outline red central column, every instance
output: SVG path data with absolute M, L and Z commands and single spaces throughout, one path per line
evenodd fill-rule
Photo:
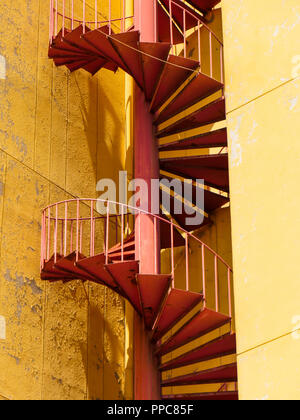
M 159 165 L 158 150 L 155 138 L 153 132 L 153 120 L 152 115 L 149 111 L 149 104 L 146 103 L 144 94 L 136 84 L 134 90 L 134 118 L 135 178 L 143 179 L 148 184 L 148 197 L 143 197 L 143 208 L 151 212 L 151 179 L 159 179 Z M 145 329 L 142 319 L 136 313 L 135 321 L 135 400 L 155 400 L 160 399 L 160 385 L 157 361 L 153 354 L 153 347 L 150 341 L 149 335 Z M 152 217 L 145 215 L 137 216 L 135 231 L 136 241 L 140 241 L 141 245 L 137 253 L 137 257 L 140 262 L 140 274 L 154 274 L 158 273 L 159 267 L 159 229 L 155 229 L 154 221 Z M 135 29 L 140 30 L 140 40 L 143 42 L 156 42 L 156 0 L 135 0 L 134 4 L 135 8 Z

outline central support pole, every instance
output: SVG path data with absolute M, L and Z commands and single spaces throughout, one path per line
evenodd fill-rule
M 151 211 L 151 179 L 159 179 L 159 159 L 157 146 L 153 131 L 153 117 L 149 110 L 149 105 L 145 100 L 144 92 L 135 84 L 134 91 L 134 116 L 135 178 L 145 180 L 148 186 L 148 197 L 143 197 L 142 208 Z M 157 400 L 161 398 L 158 366 L 158 362 L 154 356 L 153 347 L 150 340 L 149 334 L 145 329 L 144 323 L 140 316 L 135 314 L 135 400 Z M 137 254 L 136 258 L 140 261 L 140 274 L 155 274 L 159 272 L 159 260 L 160 246 L 159 227 L 155 225 L 153 217 L 145 215 L 141 215 L 136 218 L 135 234 L 137 246 L 140 240 L 141 247 L 137 247 Z M 143 42 L 156 42 L 156 0 L 135 0 L 134 5 L 135 29 L 140 31 L 140 40 Z

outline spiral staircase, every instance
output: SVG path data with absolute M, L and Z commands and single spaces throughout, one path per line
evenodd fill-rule
M 176 214 L 176 201 L 184 200 L 170 190 L 161 189 L 161 200 L 168 194 L 171 203 L 170 212 L 166 213 L 162 205 L 159 216 L 122 204 L 106 202 L 107 214 L 103 216 L 97 209 L 98 199 L 76 199 L 50 205 L 43 211 L 42 222 L 41 275 L 42 280 L 53 282 L 59 281 L 68 282 L 78 279 L 104 285 L 128 300 L 144 322 L 144 327 L 150 336 L 161 380 L 161 398 L 167 400 L 237 400 L 236 337 L 234 331 L 232 293 L 232 271 L 229 265 L 197 236 L 197 230 L 210 225 L 210 213 L 229 202 L 229 184 L 226 128 L 222 127 L 212 131 L 204 131 L 206 127 L 225 120 L 225 100 L 223 92 L 223 45 L 204 19 L 219 0 L 191 0 L 187 3 L 180 0 L 158 0 L 155 7 L 156 21 L 155 31 L 157 42 L 141 42 L 139 33 L 132 24 L 132 16 L 127 16 L 124 2 L 122 16 L 114 20 L 110 7 L 106 21 L 98 21 L 99 10 L 96 6 L 94 22 L 88 22 L 84 11 L 81 19 L 74 18 L 73 1 L 71 17 L 66 16 L 64 3 L 61 11 L 50 0 L 50 37 L 49 56 L 57 66 L 65 66 L 71 71 L 84 70 L 94 75 L 103 68 L 115 72 L 120 69 L 132 76 L 138 86 L 144 93 L 153 121 L 160 154 L 160 169 L 162 179 L 191 179 L 194 198 L 198 188 L 204 189 L 204 208 L 193 208 L 202 215 L 203 224 L 186 224 L 188 213 Z M 160 232 L 160 253 L 154 274 L 141 274 L 139 257 L 143 242 L 137 233 L 136 224 L 142 216 L 150 218 L 155 226 L 155 232 Z M 199 259 L 199 274 L 191 269 L 191 248 Z M 162 255 L 168 255 L 168 267 L 163 269 L 159 261 Z M 205 127 L 200 134 L 186 135 L 191 130 Z M 198 179 L 204 179 L 204 186 L 197 183 Z M 120 209 L 116 212 L 111 209 L 116 206 Z M 207 48 L 203 49 L 203 42 L 207 42 Z M 190 151 L 200 151 L 196 156 Z

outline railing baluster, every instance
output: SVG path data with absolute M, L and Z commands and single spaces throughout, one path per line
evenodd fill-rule
M 66 258 L 67 254 L 67 233 L 68 211 L 68 202 L 66 202 L 65 205 L 65 216 L 64 233 L 64 255 Z
M 71 29 L 73 32 L 74 26 L 74 0 L 72 0 L 71 9 L 72 7 L 71 14 Z
M 123 8 L 122 23 L 122 32 L 126 31 L 125 30 L 125 23 L 126 7 L 126 0 L 123 0 Z
M 55 11 L 55 36 L 57 35 L 58 21 L 58 0 L 56 0 L 55 7 L 56 8 Z
M 171 0 L 169 0 L 169 10 L 170 26 L 170 43 L 173 50 L 174 38 L 173 29 L 173 25 L 172 8 L 172 4 L 173 4 Z
M 98 4 L 98 0 L 95 0 L 95 29 L 99 28 L 98 27 L 98 12 L 97 8 Z
M 111 0 L 109 0 L 109 35 L 113 34 L 112 33 L 111 23 L 112 17 L 112 7 Z
M 153 215 L 154 219 L 154 258 L 155 274 L 158 274 L 158 263 L 157 246 L 157 218 L 154 216 Z
M 124 259 L 124 207 L 125 206 L 121 205 L 121 260 L 123 263 Z
M 210 76 L 212 79 L 213 75 L 213 63 L 212 46 L 212 34 L 213 33 L 209 32 L 209 43 L 210 59 Z
M 231 271 L 229 267 L 228 270 L 228 297 L 229 313 L 229 317 L 232 318 L 232 304 L 231 287 Z
M 183 10 L 183 29 L 184 45 L 184 55 L 185 59 L 187 55 L 187 49 L 186 32 L 186 12 L 187 11 Z
M 83 222 L 81 219 L 80 224 L 80 245 L 79 250 L 80 254 L 82 254 L 82 250 L 83 236 Z
M 92 257 L 94 256 L 93 247 L 94 229 L 94 204 L 95 203 L 91 202 L 91 206 L 90 223 L 90 256 Z
M 198 21 L 198 54 L 200 66 L 200 70 L 202 66 L 201 63 L 201 28 L 200 21 Z
M 85 34 L 85 30 L 86 16 L 86 6 L 85 1 L 87 0 L 83 0 L 83 34 Z
M 173 220 L 170 225 L 171 229 L 171 259 L 172 277 L 172 287 L 175 288 L 175 270 L 174 253 L 174 225 Z
M 71 220 L 70 229 L 70 255 L 73 251 L 73 220 Z
M 48 230 L 47 247 L 47 260 L 51 259 L 50 258 L 50 244 L 51 228 L 51 215 L 50 206 L 48 209 Z
M 224 81 L 224 73 L 223 58 L 223 47 L 224 46 L 220 45 L 220 64 L 221 78 L 221 82 L 223 85 Z
M 62 24 L 62 35 L 64 38 L 65 32 L 65 0 L 63 0 L 63 9 Z

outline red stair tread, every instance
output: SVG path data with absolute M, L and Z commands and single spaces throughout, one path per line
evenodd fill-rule
M 192 72 L 196 70 L 199 66 L 199 62 L 191 59 L 169 55 L 168 62 L 165 66 L 159 81 L 150 107 L 152 112 L 156 112 L 163 104 L 178 88 L 183 82 L 191 76 Z
M 88 53 L 93 55 L 97 57 L 97 54 L 99 57 L 99 52 L 96 48 L 91 45 L 87 43 L 83 37 L 84 33 L 84 29 L 83 25 L 80 25 L 70 32 L 63 38 L 65 43 L 66 43 L 79 49 L 84 53 Z M 90 30 L 86 25 L 85 27 L 85 33 L 91 32 L 90 31 Z
M 216 383 L 237 382 L 237 367 L 236 363 L 227 365 L 199 372 L 195 372 L 191 374 L 172 378 L 162 381 L 162 387 L 172 386 L 195 385 Z
M 50 46 L 48 52 L 48 57 L 52 59 L 63 58 L 70 58 L 83 57 L 87 58 L 91 56 L 91 55 L 83 53 L 79 50 L 75 51 L 71 51 L 66 49 L 59 48 L 55 48 Z
M 226 127 L 221 129 L 217 130 L 179 140 L 168 143 L 163 144 L 159 146 L 159 152 L 169 151 L 188 150 L 204 148 L 223 147 L 227 147 L 227 131 Z
M 111 253 L 109 255 L 110 260 L 114 261 L 117 260 L 121 260 L 122 256 L 123 255 L 124 260 L 133 259 L 135 259 L 135 250 L 132 250 L 128 251 L 124 251 L 122 255 L 122 251 Z
M 94 281 L 97 279 L 96 278 L 90 275 L 85 271 L 80 269 L 79 267 L 75 265 L 76 263 L 76 252 L 73 252 L 67 256 L 60 259 L 59 259 L 55 265 L 55 267 L 70 274 L 73 274 L 73 278 L 76 278 L 86 280 Z M 82 260 L 86 258 L 84 255 L 79 253 L 78 257 L 78 261 Z
M 56 52 L 56 50 L 63 50 L 61 51 L 66 52 L 69 54 L 73 53 L 78 54 L 84 54 L 91 55 L 91 54 L 87 52 L 83 52 L 82 49 L 76 47 L 65 42 L 64 43 L 64 39 L 62 35 L 62 29 L 58 34 L 53 40 L 50 46 L 49 51 L 50 54 L 51 49 L 54 48 Z M 70 31 L 66 29 L 65 30 L 65 36 L 70 33 Z
M 171 395 L 167 395 L 162 397 L 162 400 L 188 400 L 217 401 L 238 401 L 239 397 L 238 395 L 238 391 L 223 391 L 225 392 L 207 393 L 191 394 Z
M 68 57 L 64 57 L 54 58 L 53 60 L 56 66 L 66 66 L 69 64 L 71 64 L 81 62 L 91 62 L 95 60 L 96 59 L 90 56 L 82 55 L 80 56 Z
M 77 266 L 98 280 L 100 284 L 104 284 L 118 293 L 122 294 L 114 280 L 110 274 L 106 270 L 104 267 L 106 262 L 105 254 L 102 253 L 95 256 L 83 259 L 77 262 Z
M 167 106 L 161 113 L 155 121 L 155 124 L 160 124 L 178 113 L 179 113 L 203 99 L 219 90 L 223 87 L 223 84 L 216 80 L 206 75 L 199 72 L 197 76 L 192 79 L 187 85 Z
M 221 98 L 201 108 L 193 113 L 158 132 L 157 136 L 160 137 L 167 136 L 179 133 L 185 131 L 197 128 L 220 121 L 224 120 L 226 118 L 225 107 L 225 99 Z
M 93 75 L 97 74 L 96 73 L 107 65 L 107 59 L 103 58 L 99 58 L 91 62 L 82 68 Z
M 111 275 L 116 283 L 123 292 L 123 296 L 129 301 L 139 314 L 142 314 L 142 309 L 140 301 L 138 289 L 137 284 L 136 276 L 139 271 L 139 265 L 138 261 L 128 261 L 124 262 L 119 262 L 111 264 L 104 266 Z
M 109 26 L 106 25 L 96 30 L 91 31 L 83 35 L 84 40 L 91 46 L 97 50 L 99 55 L 100 54 L 112 61 L 117 67 L 121 67 L 123 70 L 128 71 L 128 70 L 125 64 L 111 43 L 108 36 L 109 34 Z
M 236 335 L 228 333 L 228 334 L 222 336 L 184 354 L 160 366 L 159 370 L 164 371 L 174 369 L 201 362 L 236 353 Z
M 203 297 L 201 294 L 177 289 L 171 289 L 171 290 L 166 300 L 161 313 L 154 328 L 153 341 L 157 341 L 164 335 L 178 322 L 190 311 L 198 304 L 202 301 Z
M 130 71 L 130 73 L 133 77 L 142 90 L 144 90 L 144 85 L 142 65 L 141 55 L 139 51 L 139 42 L 140 36 L 139 31 L 132 31 L 130 32 L 121 33 L 119 34 L 115 34 L 110 37 L 110 41 L 113 46 L 118 53 L 122 60 Z
M 229 197 L 221 195 L 211 191 L 204 188 L 202 189 L 199 187 L 193 184 L 192 187 L 192 202 L 195 206 L 196 204 L 197 194 L 202 193 L 203 189 L 204 191 L 204 208 L 202 208 L 203 211 L 208 214 L 224 205 L 229 202 Z M 168 177 L 164 175 L 160 177 L 166 179 L 170 182 L 175 178 Z M 186 217 L 190 217 L 187 214 Z
M 141 54 L 143 69 L 145 89 L 146 100 L 150 101 L 154 94 L 157 83 L 162 72 L 164 67 L 164 63 L 168 58 L 169 53 L 170 49 L 170 44 L 166 43 L 151 43 L 141 42 L 139 45 L 139 50 L 146 54 Z
M 230 322 L 231 318 L 227 316 L 209 309 L 205 309 L 199 312 L 193 317 L 171 337 L 164 343 L 160 346 L 156 352 L 157 355 L 162 356 L 202 336 Z
M 191 4 L 197 9 L 201 11 L 208 11 L 210 10 L 218 4 L 222 0 L 189 0 L 190 5 Z
M 191 157 L 181 157 L 160 159 L 160 169 L 165 171 L 182 177 L 196 180 L 197 179 L 204 179 L 206 185 L 217 188 L 224 191 L 229 191 L 228 157 L 228 154 L 219 154 L 217 155 L 203 155 Z
M 158 314 L 161 304 L 170 286 L 171 280 L 171 276 L 167 275 L 144 275 L 138 274 L 137 277 L 138 286 L 145 324 L 147 329 L 151 330 Z

